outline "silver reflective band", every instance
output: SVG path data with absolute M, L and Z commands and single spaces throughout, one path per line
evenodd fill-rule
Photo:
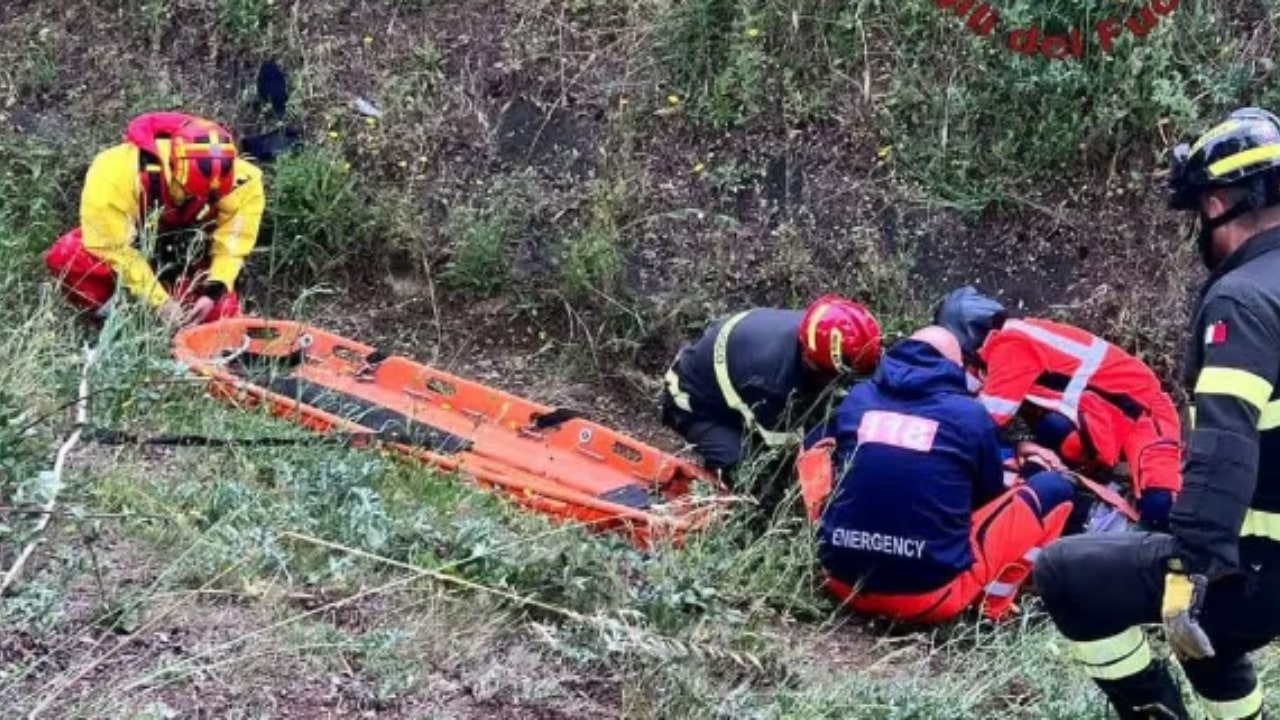
M 981 396 L 980 401 L 990 414 L 1011 415 L 1018 410 L 1020 403 L 1002 398 L 989 396 Z
M 988 596 L 999 597 L 1011 597 L 1015 592 L 1016 586 L 1010 583 L 994 582 L 985 587 L 985 592 Z
M 1072 376 L 1059 401 L 1060 410 L 1074 422 L 1078 422 L 1079 402 L 1090 381 L 1104 361 L 1108 347 L 1105 340 L 1096 337 L 1087 345 L 1057 335 L 1041 328 L 1016 320 L 1010 320 L 1004 325 L 1005 329 L 1020 333 L 1071 356 L 1080 362 L 1080 366 Z

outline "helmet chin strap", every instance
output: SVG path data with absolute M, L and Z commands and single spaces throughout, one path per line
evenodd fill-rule
M 1240 202 L 1224 213 L 1215 218 L 1210 218 L 1202 210 L 1200 214 L 1199 231 L 1197 241 L 1198 249 L 1205 267 L 1212 271 L 1219 263 L 1212 258 L 1213 244 L 1213 230 L 1257 209 L 1258 203 L 1252 198 Z

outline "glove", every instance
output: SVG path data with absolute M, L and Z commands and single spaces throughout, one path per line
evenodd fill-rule
M 1169 643 L 1180 659 L 1199 659 L 1214 656 L 1215 652 L 1209 639 L 1197 620 L 1202 610 L 1207 583 L 1203 575 L 1186 573 L 1179 558 L 1172 558 L 1165 579 L 1165 586 L 1162 604 L 1162 621 Z
M 1167 533 L 1168 521 L 1174 499 L 1171 491 L 1164 489 L 1148 489 L 1143 492 L 1136 504 L 1140 519 L 1140 524 L 1143 529 Z

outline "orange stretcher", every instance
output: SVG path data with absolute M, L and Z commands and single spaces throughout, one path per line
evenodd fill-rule
M 385 445 L 403 455 L 458 474 L 485 488 L 499 489 L 525 507 L 597 529 L 623 532 L 634 544 L 647 549 L 661 538 L 678 545 L 688 532 L 705 527 L 723 507 L 728 492 L 704 469 L 565 410 L 548 407 L 297 322 L 235 317 L 182 330 L 174 338 L 174 356 L 194 372 L 209 378 L 212 396 L 247 408 L 267 404 L 271 412 L 320 433 L 374 434 Z M 698 498 L 694 484 L 703 482 L 711 492 Z

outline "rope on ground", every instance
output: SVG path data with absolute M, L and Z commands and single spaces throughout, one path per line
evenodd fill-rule
M 43 538 L 44 532 L 55 508 L 62 485 L 62 475 L 69 452 L 80 442 L 82 429 L 88 425 L 88 375 L 90 367 L 96 358 L 96 349 L 86 345 L 83 351 L 84 360 L 81 368 L 76 415 L 76 429 L 59 448 L 51 474 L 52 478 L 51 486 L 48 490 L 48 497 L 40 509 L 41 515 L 37 522 L 33 538 L 29 541 L 0 582 L 0 595 L 3 595 L 19 576 L 23 568 Z

